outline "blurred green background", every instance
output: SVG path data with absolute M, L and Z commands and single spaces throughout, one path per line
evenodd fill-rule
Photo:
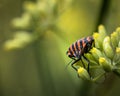
M 21 15 L 24 11 L 23 5 L 25 1 L 32 1 L 36 4 L 36 0 L 0 0 L 0 96 L 120 96 L 120 79 L 116 76 L 110 75 L 103 83 L 97 84 L 86 82 L 77 77 L 76 72 L 69 66 L 66 70 L 65 68 L 70 59 L 66 56 L 66 52 L 70 44 L 82 37 L 92 35 L 93 32 L 96 32 L 99 24 L 103 24 L 106 27 L 108 34 L 114 31 L 118 27 L 120 26 L 120 5 L 119 7 L 120 1 L 118 0 L 62 0 L 45 0 L 50 2 L 55 1 L 60 5 L 59 10 L 64 9 L 59 15 L 51 19 L 58 21 L 54 24 L 59 29 L 53 28 L 54 30 L 48 28 L 47 30 L 43 30 L 43 34 L 33 42 L 22 48 L 17 49 L 13 50 L 6 50 L 3 46 L 6 41 L 12 38 L 15 33 L 17 29 L 12 27 L 11 21 L 17 17 L 21 17 Z M 50 17 L 51 15 L 46 16 Z M 32 32 L 34 31 L 36 30 L 32 30 Z

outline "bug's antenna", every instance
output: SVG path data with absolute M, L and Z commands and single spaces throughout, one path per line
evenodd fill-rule
M 73 60 L 73 59 L 66 65 L 65 69 L 67 69 L 67 68 L 71 63 Z

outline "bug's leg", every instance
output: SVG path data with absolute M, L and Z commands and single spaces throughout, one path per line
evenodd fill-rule
M 82 62 L 82 58 L 81 60 L 82 64 L 85 69 L 85 65 L 83 61 Z
M 72 64 L 70 63 L 74 60 L 72 59 L 66 66 L 65 68 L 66 70 L 69 65 L 70 64 Z
M 72 59 L 66 66 L 65 69 L 67 69 L 67 67 L 71 64 L 74 59 L 74 61 L 77 60 L 73 57 L 69 57 Z
M 77 68 L 73 66 L 75 65 L 74 64 L 80 60 L 82 58 L 80 58 L 76 60 L 71 64 L 72 68 L 76 70 L 77 72 Z
M 76 60 L 74 57 L 71 57 L 71 59 Z
M 83 58 L 88 62 L 88 69 L 87 70 L 89 74 L 89 66 L 90 62 L 83 54 Z

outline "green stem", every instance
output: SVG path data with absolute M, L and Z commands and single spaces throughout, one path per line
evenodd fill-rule
M 55 96 L 55 92 L 53 84 L 53 81 L 51 76 L 50 71 L 47 64 L 48 64 L 50 63 L 46 62 L 48 60 L 44 61 L 46 59 L 45 54 L 47 54 L 43 52 L 45 52 L 45 50 L 41 48 L 39 48 L 43 46 L 39 41 L 39 40 L 35 42 L 33 46 L 34 46 L 33 49 L 33 50 L 35 54 L 36 63 L 36 67 L 39 68 L 37 70 L 39 75 L 40 85 L 42 91 L 40 91 L 44 93 L 42 93 L 43 95 L 41 96 Z

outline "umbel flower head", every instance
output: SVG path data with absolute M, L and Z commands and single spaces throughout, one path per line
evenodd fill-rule
M 115 73 L 116 75 L 120 76 L 120 27 L 117 28 L 114 32 L 109 35 L 108 36 L 106 30 L 103 25 L 100 25 L 98 28 L 98 34 L 97 32 L 93 34 L 93 37 L 95 41 L 95 47 L 93 47 L 90 51 L 91 54 L 85 54 L 86 56 L 90 61 L 90 72 L 88 73 L 86 68 L 81 68 L 81 66 L 79 67 L 78 72 L 79 77 L 80 77 L 85 80 L 95 81 L 96 83 L 96 81 L 104 76 L 105 76 L 106 73 L 111 72 Z M 94 74 L 98 73 L 97 74 L 97 75 Z

